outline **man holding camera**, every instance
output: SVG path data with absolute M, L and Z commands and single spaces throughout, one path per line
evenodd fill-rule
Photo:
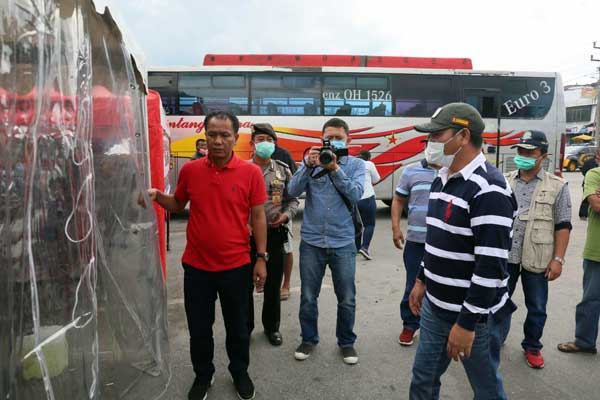
M 318 297 L 327 264 L 331 270 L 334 289 L 338 301 L 336 335 L 345 364 L 357 364 L 358 356 L 354 348 L 356 336 L 353 330 L 355 319 L 355 259 L 357 250 L 355 246 L 355 232 L 352 210 L 363 194 L 365 166 L 363 161 L 349 156 L 346 147 L 350 141 L 348 124 L 339 118 L 332 118 L 324 124 L 322 131 L 325 146 L 311 148 L 300 169 L 294 174 L 288 188 L 289 197 L 297 197 L 306 191 L 306 200 L 301 234 L 300 255 L 301 301 L 299 315 L 302 334 L 302 342 L 295 352 L 295 358 L 300 361 L 307 359 L 319 341 L 317 324 L 318 320 Z

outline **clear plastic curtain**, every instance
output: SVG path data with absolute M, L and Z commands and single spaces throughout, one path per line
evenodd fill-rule
M 91 1 L 0 0 L 0 399 L 152 399 L 162 396 L 170 380 L 166 315 L 166 292 L 160 264 L 156 218 L 144 191 L 149 184 L 145 87 L 133 59 L 125 47 L 119 30 L 108 12 L 97 14 Z

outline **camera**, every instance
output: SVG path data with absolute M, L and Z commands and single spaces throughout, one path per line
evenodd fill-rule
M 332 146 L 330 139 L 323 139 L 323 146 L 320 150 L 319 155 L 319 161 L 321 165 L 327 165 L 333 161 L 333 155 L 335 154 L 338 160 L 344 156 L 348 156 L 348 149 L 338 149 Z

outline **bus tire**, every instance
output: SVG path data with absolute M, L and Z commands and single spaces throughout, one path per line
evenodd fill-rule
M 382 200 L 382 201 L 386 206 L 391 207 L 392 203 L 392 200 Z
M 567 168 L 569 172 L 575 172 L 577 169 L 577 162 L 575 160 L 571 160 L 567 167 Z

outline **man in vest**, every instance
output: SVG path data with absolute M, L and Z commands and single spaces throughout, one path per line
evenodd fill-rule
M 544 367 L 544 360 L 541 353 L 542 346 L 541 339 L 547 316 L 546 311 L 548 296 L 548 282 L 557 279 L 561 274 L 571 229 L 571 202 L 567 181 L 543 170 L 543 164 L 547 157 L 548 143 L 545 133 L 539 131 L 526 131 L 516 146 L 519 154 L 513 158 L 518 169 L 505 175 L 517 199 L 518 207 L 514 222 L 512 248 L 508 257 L 509 283 L 509 294 L 512 296 L 520 275 L 524 293 L 527 315 L 524 325 L 524 339 L 522 343 L 527 364 L 533 368 L 540 369 Z M 500 321 L 492 320 L 490 345 L 492 358 L 499 365 L 500 350 L 510 330 L 510 317 Z
M 264 206 L 268 224 L 267 235 L 267 252 L 269 256 L 267 263 L 267 277 L 264 287 L 264 299 L 262 311 L 262 321 L 264 328 L 264 332 L 270 344 L 274 346 L 280 346 L 283 340 L 279 330 L 281 317 L 280 290 L 284 272 L 285 258 L 285 245 L 288 240 L 288 230 L 286 226 L 297 212 L 299 202 L 297 198 L 288 196 L 288 187 L 292 174 L 287 164 L 272 158 L 276 147 L 277 136 L 270 123 L 258 123 L 252 125 L 251 144 L 254 149 L 254 153 L 251 161 L 261 168 L 267 192 L 267 201 Z M 250 296 L 249 328 L 251 332 L 254 326 L 253 292 Z M 254 263 L 257 259 L 256 252 L 256 246 L 252 243 L 251 259 Z

